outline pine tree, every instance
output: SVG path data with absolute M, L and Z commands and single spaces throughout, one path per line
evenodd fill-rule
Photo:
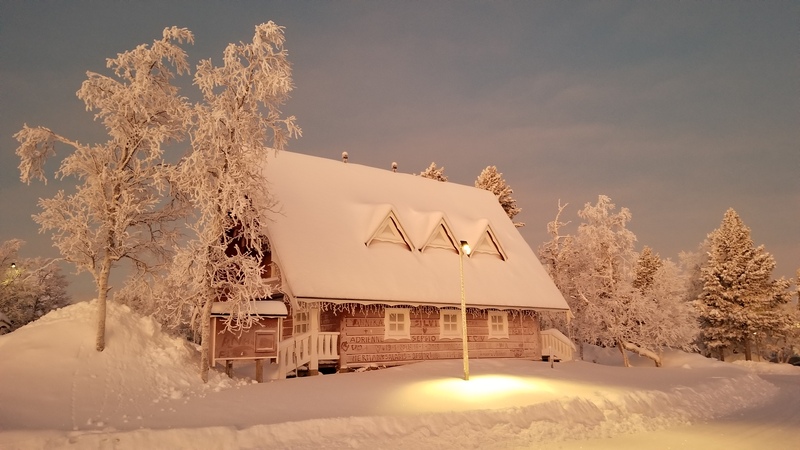
M 644 246 L 637 262 L 636 271 L 636 277 L 633 282 L 634 287 L 644 292 L 651 288 L 653 284 L 655 275 L 663 265 L 663 263 L 658 254 L 654 253 L 650 247 Z
M 490 191 L 497 197 L 498 201 L 510 219 L 513 219 L 522 209 L 517 207 L 516 200 L 512 197 L 513 191 L 502 177 L 502 173 L 498 172 L 496 166 L 487 166 L 478 177 L 475 182 L 475 187 Z M 515 223 L 515 226 L 520 227 L 524 226 L 524 223 Z
M 747 360 L 752 360 L 751 345 L 754 341 L 758 343 L 764 336 L 784 332 L 788 322 L 780 307 L 788 302 L 788 283 L 785 279 L 773 280 L 772 275 L 775 265 L 774 259 L 762 246 L 754 247 L 749 228 L 745 226 L 736 212 L 731 208 L 725 213 L 721 226 L 708 235 L 709 249 L 708 259 L 700 271 L 704 289 L 695 303 L 700 315 L 703 343 L 711 350 L 718 353 L 720 359 L 724 360 L 724 350 L 731 348 L 743 349 Z
M 420 173 L 419 176 L 443 182 L 447 182 L 448 180 L 447 176 L 444 175 L 444 167 L 437 168 L 436 163 L 432 162 L 429 167 Z

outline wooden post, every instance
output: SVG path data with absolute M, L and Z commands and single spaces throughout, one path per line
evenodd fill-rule
M 263 382 L 263 359 L 257 359 L 255 360 L 256 368 L 256 380 L 259 384 Z
M 311 334 L 310 347 L 308 350 L 310 351 L 310 360 L 308 364 L 308 376 L 319 375 L 319 343 L 320 321 L 320 310 L 317 303 L 309 309 L 309 317 L 310 321 L 309 326 Z
M 341 344 L 347 341 L 346 315 L 343 314 L 339 322 L 339 350 L 338 348 L 339 355 L 339 359 L 338 363 L 337 372 L 344 373 L 349 371 L 346 361 L 347 361 L 347 349 Z
M 233 361 L 231 360 L 226 360 L 225 363 L 225 371 L 226 375 L 230 378 L 232 377 L 232 371 Z

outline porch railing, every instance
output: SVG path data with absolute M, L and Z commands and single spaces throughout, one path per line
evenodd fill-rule
M 322 332 L 316 333 L 316 338 L 314 341 L 312 333 L 308 332 L 288 338 L 280 342 L 278 348 L 278 378 L 285 378 L 287 374 L 313 361 L 338 360 L 339 332 Z
M 541 331 L 541 341 L 542 345 L 541 350 L 543 356 L 548 355 L 549 358 L 555 358 L 568 361 L 573 359 L 573 356 L 576 348 L 573 342 L 565 335 L 556 329 L 550 329 Z

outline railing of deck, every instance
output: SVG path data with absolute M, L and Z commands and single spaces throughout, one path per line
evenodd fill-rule
M 561 332 L 556 329 L 550 329 L 541 331 L 542 355 L 547 355 L 551 358 L 556 358 L 569 361 L 572 360 L 576 348 L 573 342 Z
M 317 338 L 314 343 L 312 333 L 308 332 L 303 334 L 293 336 L 280 342 L 278 348 L 278 378 L 285 378 L 287 374 L 306 364 L 310 363 L 315 356 L 317 361 L 322 360 L 338 360 L 339 332 L 321 332 L 316 334 Z

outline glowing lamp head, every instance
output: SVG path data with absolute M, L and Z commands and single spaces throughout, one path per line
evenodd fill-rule
M 12 262 L 11 264 L 11 268 L 14 269 L 16 268 L 16 263 Z
M 463 239 L 460 243 L 462 252 L 466 255 L 469 256 L 471 252 L 471 249 L 467 241 L 463 241 Z

